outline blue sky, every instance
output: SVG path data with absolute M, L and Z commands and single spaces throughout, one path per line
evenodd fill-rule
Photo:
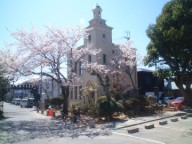
M 16 31 L 16 30 L 21 28 L 25 30 L 30 31 L 32 27 L 36 27 L 41 30 L 45 26 L 50 25 L 57 26 L 63 28 L 76 26 L 76 25 L 80 24 L 84 27 L 88 26 L 88 21 L 92 19 L 92 9 L 97 2 L 103 10 L 102 13 L 102 18 L 106 20 L 109 26 L 113 27 L 113 43 L 119 43 L 125 41 L 124 36 L 126 35 L 125 31 L 129 31 L 131 35 L 131 38 L 134 42 L 134 47 L 137 48 L 138 52 L 143 55 L 146 55 L 146 47 L 149 42 L 149 40 L 146 34 L 146 30 L 149 25 L 155 23 L 156 17 L 161 13 L 162 7 L 170 0 L 0 0 L 0 20 L 1 18 L 0 27 L 0 48 L 4 47 L 5 42 L 12 42 L 13 40 L 10 35 L 6 28 L 12 31 Z

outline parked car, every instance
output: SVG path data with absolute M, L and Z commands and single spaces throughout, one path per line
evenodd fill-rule
M 20 105 L 22 99 L 21 98 L 17 98 L 16 101 L 16 105 Z
M 162 104 L 164 104 L 168 106 L 175 100 L 174 96 L 165 96 L 167 97 L 163 97 L 162 100 Z
M 15 104 L 15 100 L 14 98 L 11 102 L 11 104 Z
M 21 99 L 19 98 L 13 98 L 12 102 L 11 103 L 16 105 L 20 105 Z
M 22 99 L 22 100 L 20 104 L 21 108 L 23 107 L 28 108 L 32 108 L 33 106 L 34 98 L 26 98 Z
M 180 104 L 184 104 L 184 97 L 177 97 L 172 103 L 171 101 L 171 105 Z

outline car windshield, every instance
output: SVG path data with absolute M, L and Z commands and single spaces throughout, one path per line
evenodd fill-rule
M 165 99 L 166 101 L 174 99 L 174 97 L 164 97 L 164 101 Z
M 183 101 L 184 99 L 184 97 L 179 97 L 175 99 L 178 101 Z

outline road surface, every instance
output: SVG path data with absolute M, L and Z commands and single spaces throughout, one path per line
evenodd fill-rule
M 37 112 L 32 109 L 24 108 L 7 103 L 4 103 L 4 110 L 6 119 L 0 121 L 0 144 L 96 144 L 100 143 L 101 144 L 144 144 L 182 144 L 180 143 L 188 144 L 192 144 L 192 117 L 184 120 L 179 117 L 177 122 L 171 122 L 171 118 L 165 119 L 168 124 L 161 126 L 159 125 L 159 121 L 152 122 L 147 125 L 154 124 L 155 128 L 147 130 L 144 128 L 146 124 L 144 124 L 128 128 L 124 128 L 115 130 L 113 125 L 111 123 L 96 127 L 95 129 L 91 129 L 83 126 L 75 125 L 66 125 L 62 122 L 43 115 Z M 128 134 L 127 130 L 135 127 L 139 128 L 139 132 L 131 134 Z

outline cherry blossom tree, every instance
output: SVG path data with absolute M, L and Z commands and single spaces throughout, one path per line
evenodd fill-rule
M 96 62 L 94 63 L 87 64 L 85 65 L 85 69 L 92 75 L 96 75 L 98 79 L 101 86 L 102 86 L 108 100 L 110 100 L 110 97 L 109 88 L 114 85 L 118 83 L 127 83 L 129 80 L 131 84 L 136 95 L 138 95 L 137 87 L 136 82 L 136 78 L 135 80 L 137 69 L 136 71 L 137 62 L 137 58 L 136 49 L 132 47 L 132 42 L 129 41 L 124 43 L 123 44 L 115 45 L 112 50 L 113 52 L 113 57 L 108 60 L 110 62 L 106 65 L 100 64 Z
M 120 82 L 126 80 L 124 81 L 130 80 L 132 85 L 133 89 L 137 91 L 136 79 L 135 78 L 137 70 L 137 63 L 139 60 L 139 58 L 137 56 L 136 49 L 132 47 L 132 43 L 129 41 L 122 44 L 117 45 L 113 50 L 117 52 L 117 54 L 113 56 L 113 58 L 111 62 L 113 66 L 112 68 L 113 70 L 112 74 L 119 74 L 120 78 Z M 115 79 L 118 80 L 119 80 L 119 79 Z
M 78 42 L 83 38 L 87 38 L 87 33 L 85 29 L 81 29 L 78 25 L 76 28 L 69 28 L 65 30 L 53 27 L 46 27 L 46 31 L 42 33 L 33 28 L 31 32 L 27 32 L 23 30 L 19 30 L 11 33 L 12 37 L 17 41 L 5 48 L 7 49 L 2 50 L 0 54 L 3 59 L 2 64 L 4 64 L 6 67 L 7 74 L 14 75 L 16 74 L 21 76 L 36 75 L 42 75 L 50 78 L 61 85 L 62 94 L 64 99 L 63 105 L 64 103 L 63 110 L 66 115 L 68 112 L 68 104 L 69 90 L 72 79 L 72 76 L 67 76 L 67 72 L 69 75 L 73 75 L 74 69 L 72 61 L 76 62 L 82 60 L 83 56 L 88 53 L 95 54 L 94 51 L 87 48 L 78 48 Z M 16 51 L 9 50 L 14 48 Z M 68 67 L 67 69 L 66 64 Z
M 52 83 L 51 85 L 52 81 L 51 80 L 51 84 L 49 79 L 43 79 L 42 86 L 42 88 L 46 96 L 47 100 L 48 103 L 50 99 L 50 98 L 53 93 L 52 94 L 53 89 L 52 88 Z

